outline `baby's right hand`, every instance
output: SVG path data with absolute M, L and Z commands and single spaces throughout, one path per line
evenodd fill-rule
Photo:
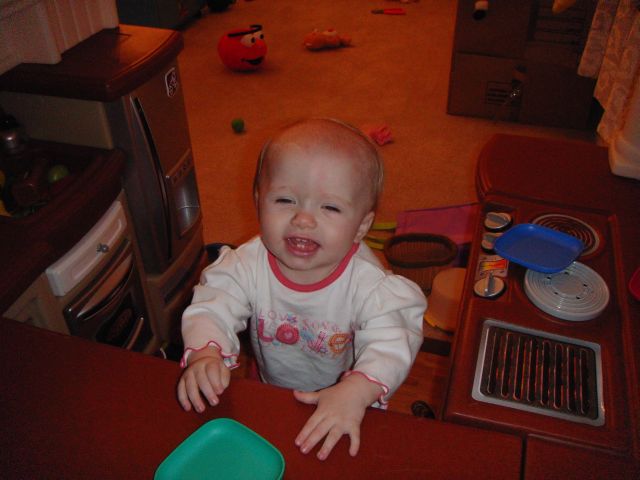
M 215 348 L 206 348 L 192 353 L 189 358 L 188 367 L 184 370 L 177 387 L 178 400 L 185 411 L 190 411 L 192 406 L 200 413 L 204 411 L 205 404 L 200 393 L 205 397 L 212 407 L 219 403 L 219 397 L 230 383 L 230 371 L 224 362 L 219 350 Z

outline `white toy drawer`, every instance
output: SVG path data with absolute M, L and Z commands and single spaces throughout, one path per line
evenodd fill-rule
M 91 230 L 68 252 L 45 271 L 53 293 L 57 296 L 64 296 L 83 280 L 92 270 L 95 266 L 99 264 L 107 253 L 116 246 L 125 235 L 127 224 L 125 213 L 121 203 L 116 200 Z

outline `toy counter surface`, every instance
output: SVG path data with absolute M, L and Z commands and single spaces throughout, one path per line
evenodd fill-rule
M 443 478 L 520 478 L 522 443 L 518 437 L 373 409 L 369 410 L 362 424 L 360 453 L 354 458 L 348 454 L 348 438 L 342 438 L 327 461 L 320 462 L 313 453 L 302 455 L 294 444 L 295 437 L 313 411 L 313 407 L 298 403 L 290 391 L 249 380 L 235 380 L 222 397 L 219 405 L 203 414 L 182 411 L 175 397 L 175 386 L 180 373 L 177 363 L 46 331 L 1 318 L 0 324 L 0 380 L 5 387 L 0 394 L 1 417 L 0 461 L 6 478 L 152 478 L 163 461 L 192 434 L 209 421 L 224 417 L 237 421 L 265 439 L 282 454 L 285 464 L 284 479 L 337 478 Z

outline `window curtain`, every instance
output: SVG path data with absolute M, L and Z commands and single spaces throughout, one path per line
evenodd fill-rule
M 626 122 L 640 122 L 638 118 L 630 118 L 631 105 L 632 97 L 639 98 L 640 91 L 640 0 L 598 0 L 591 27 L 578 70 L 578 74 L 597 79 L 594 96 L 605 110 L 597 129 L 600 136 L 608 143 L 625 128 Z

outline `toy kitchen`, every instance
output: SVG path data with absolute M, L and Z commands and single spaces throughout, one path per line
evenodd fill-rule
M 179 338 L 179 319 L 205 260 L 199 198 L 177 58 L 183 44 L 180 32 L 119 24 L 114 2 L 102 2 L 104 9 L 88 8 L 86 21 L 78 23 L 80 10 L 74 11 L 75 31 L 98 25 L 55 58 L 24 61 L 0 74 L 0 105 L 31 140 L 22 143 L 20 155 L 32 163 L 42 162 L 44 170 L 57 162 L 71 173 L 64 188 L 57 192 L 39 177 L 32 182 L 41 186 L 33 201 L 17 205 L 23 209 L 17 215 L 0 217 L 0 227 L 3 233 L 3 261 L 8 267 L 3 275 L 2 315 L 52 330 L 147 353 Z M 15 15 L 32 15 L 40 21 L 43 17 L 34 9 L 45 8 L 42 2 L 22 2 L 29 5 Z M 61 35 L 45 43 L 47 47 L 63 44 L 69 36 Z M 4 165 L 16 158 L 17 151 L 3 151 Z M 69 18 L 58 22 L 58 26 L 68 24 Z M 37 177 L 35 166 L 28 175 Z
M 574 142 L 496 134 L 484 147 L 477 162 L 476 183 L 481 204 L 458 317 L 459 323 L 454 342 L 452 365 L 442 419 L 521 435 L 525 440 L 527 461 L 524 475 L 543 472 L 551 463 L 568 462 L 566 478 L 598 478 L 604 464 L 615 465 L 612 478 L 625 478 L 638 468 L 640 392 L 640 303 L 633 283 L 640 265 L 640 213 L 640 185 L 637 180 L 614 176 L 609 170 L 606 148 Z

